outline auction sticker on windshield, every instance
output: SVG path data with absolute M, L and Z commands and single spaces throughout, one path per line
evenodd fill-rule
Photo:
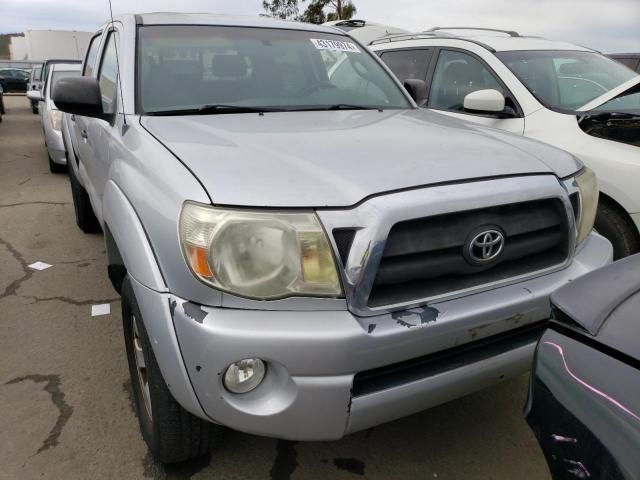
M 341 41 L 324 39 L 313 39 L 309 39 L 317 49 L 322 50 L 328 50 L 348 52 L 355 52 L 359 53 L 360 51 L 354 43 L 350 42 Z

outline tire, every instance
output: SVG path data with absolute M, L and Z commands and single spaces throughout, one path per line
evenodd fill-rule
M 100 225 L 93 211 L 88 194 L 84 188 L 79 183 L 71 166 L 68 170 L 73 202 L 77 225 L 84 233 L 100 233 L 102 230 Z
M 632 220 L 621 207 L 608 200 L 603 200 L 601 196 L 595 223 L 595 229 L 612 243 L 614 252 L 614 260 L 622 258 L 640 252 L 640 236 Z
M 204 421 L 188 412 L 174 399 L 163 378 L 154 355 L 133 290 L 130 279 L 126 277 L 122 286 L 122 314 L 125 344 L 131 379 L 135 408 L 138 418 L 142 435 L 150 451 L 156 460 L 163 463 L 171 463 L 180 462 L 209 454 L 215 444 L 219 441 L 223 427 Z M 139 374 L 139 365 L 136 361 L 136 355 L 139 359 L 141 353 L 144 360 L 144 374 Z
M 49 154 L 48 159 L 50 172 L 55 174 L 66 173 L 67 171 L 67 165 L 65 164 L 60 164 L 54 163 Z

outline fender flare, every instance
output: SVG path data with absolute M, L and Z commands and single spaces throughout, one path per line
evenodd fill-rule
M 107 248 L 109 275 L 116 291 L 120 288 L 125 276 L 129 276 L 147 331 L 152 342 L 152 347 L 162 375 L 173 396 L 186 410 L 199 417 L 211 421 L 204 412 L 198 401 L 185 368 L 173 323 L 170 295 L 145 231 L 135 210 L 123 192 L 112 179 L 106 183 L 103 198 L 103 208 L 105 239 Z
M 117 291 L 118 291 L 125 274 L 129 275 L 139 283 L 154 291 L 161 292 L 169 292 L 154 253 L 141 222 L 135 210 L 125 195 L 115 182 L 109 180 L 105 186 L 103 197 L 103 215 L 105 235 L 109 265 L 109 275 Z

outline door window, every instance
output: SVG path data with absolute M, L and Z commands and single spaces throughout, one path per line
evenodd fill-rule
M 382 59 L 392 71 L 401 83 L 408 79 L 416 79 L 425 80 L 426 78 L 428 65 L 432 52 L 426 49 L 413 49 L 409 50 L 404 50 L 384 52 L 381 56 Z
M 102 98 L 103 113 L 115 113 L 115 108 L 117 92 L 117 68 L 116 45 L 115 46 L 116 36 L 115 32 L 110 32 L 107 41 L 104 51 L 100 67 L 98 79 Z
M 95 62 L 97 55 L 100 42 L 101 34 L 92 37 L 87 53 L 83 73 L 84 76 L 92 76 L 94 71 Z
M 428 107 L 436 109 L 464 112 L 463 104 L 465 96 L 477 90 L 492 89 L 505 93 L 502 87 L 490 71 L 476 58 L 468 54 L 458 51 L 444 50 L 440 53 L 429 92 Z

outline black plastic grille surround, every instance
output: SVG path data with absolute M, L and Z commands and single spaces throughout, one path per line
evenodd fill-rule
M 389 234 L 368 302 L 368 307 L 377 307 L 405 302 L 470 288 L 551 267 L 564 262 L 567 258 L 569 245 L 569 231 L 566 211 L 560 199 L 545 199 L 435 216 L 405 221 L 395 224 Z M 463 250 L 471 234 L 484 226 L 500 228 L 505 237 L 503 253 L 494 261 L 485 265 L 472 265 L 464 258 Z
M 547 320 L 530 324 L 495 335 L 435 353 L 393 364 L 357 373 L 354 378 L 352 393 L 354 397 L 358 397 L 407 384 L 479 362 L 533 343 L 537 342 L 548 326 Z

